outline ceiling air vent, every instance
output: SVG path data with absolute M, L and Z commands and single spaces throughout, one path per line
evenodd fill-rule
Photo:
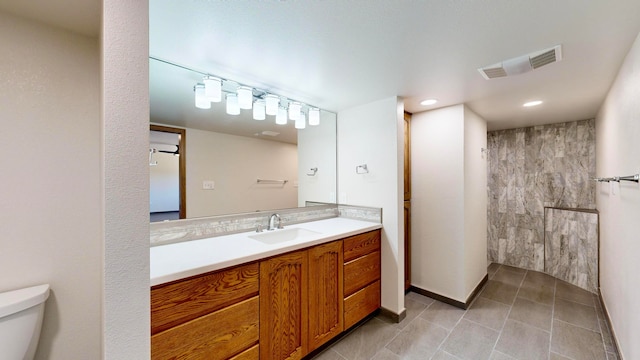
M 562 60 L 561 45 L 554 46 L 555 47 L 539 51 L 526 55 L 511 59 L 479 69 L 478 70 L 486 80 L 516 75 L 528 72 L 549 64 Z

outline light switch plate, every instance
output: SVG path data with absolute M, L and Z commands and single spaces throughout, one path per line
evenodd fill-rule
M 211 180 L 204 180 L 202 186 L 203 190 L 214 190 L 215 188 L 215 181 Z

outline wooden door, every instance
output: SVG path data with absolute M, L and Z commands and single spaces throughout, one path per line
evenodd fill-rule
M 411 176 L 410 129 L 411 114 L 405 112 L 404 115 L 404 245 L 405 249 L 404 253 L 405 291 L 408 290 L 411 285 L 411 231 L 410 210 L 411 188 Z
M 312 351 L 343 331 L 343 241 L 336 241 L 309 249 L 309 328 L 309 351 Z
M 405 272 L 405 291 L 407 291 L 411 285 L 411 224 L 410 209 L 411 205 L 410 201 L 404 201 L 404 236 L 405 258 L 404 268 Z
M 260 358 L 272 360 L 290 360 L 301 359 L 308 351 L 308 314 L 308 287 L 307 283 L 308 261 L 308 254 L 306 250 L 281 255 L 261 262 L 260 267 Z

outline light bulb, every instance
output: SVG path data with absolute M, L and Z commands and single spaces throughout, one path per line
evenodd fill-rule
M 298 119 L 295 120 L 295 128 L 298 129 L 304 129 L 306 126 L 306 118 L 304 113 L 299 113 L 299 115 Z
M 211 105 L 210 101 L 206 98 L 205 93 L 205 85 L 201 84 L 198 84 L 194 86 L 195 98 L 195 105 L 197 108 L 204 109 L 210 109 Z
M 317 108 L 310 108 L 309 111 L 309 124 L 310 126 L 314 126 L 319 125 L 320 121 L 320 110 Z
M 265 100 L 261 99 L 257 99 L 253 105 L 253 118 L 256 120 L 265 120 L 266 116 L 265 109 Z
M 203 81 L 205 88 L 205 95 L 207 99 L 211 102 L 220 102 L 222 99 L 222 83 L 221 79 L 215 77 L 209 76 L 204 76 Z
M 287 113 L 286 109 L 282 108 L 279 108 L 276 117 L 276 124 L 280 125 L 284 125 L 287 124 Z
M 226 110 L 227 114 L 232 115 L 239 115 L 240 113 L 240 108 L 238 104 L 238 98 L 236 94 L 227 94 L 226 97 Z
M 297 102 L 289 102 L 289 110 L 288 108 L 289 115 L 289 119 L 294 120 L 298 120 L 300 117 L 301 108 L 301 104 Z
M 269 94 L 265 96 L 266 106 L 266 114 L 269 115 L 277 115 L 279 110 L 279 105 L 280 99 L 277 95 Z
M 252 88 L 245 86 L 239 86 L 237 90 L 238 100 L 239 107 L 242 109 L 250 109 L 252 108 L 253 98 L 253 92 Z

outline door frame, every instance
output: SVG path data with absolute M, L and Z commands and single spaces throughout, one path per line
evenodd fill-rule
M 179 219 L 186 219 L 186 129 L 150 124 L 150 131 L 157 131 L 178 134 L 179 145 Z

